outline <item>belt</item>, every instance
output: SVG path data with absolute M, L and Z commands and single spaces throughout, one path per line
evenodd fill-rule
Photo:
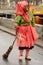
M 21 24 L 21 26 L 29 26 L 30 24 L 31 23 L 27 24 Z

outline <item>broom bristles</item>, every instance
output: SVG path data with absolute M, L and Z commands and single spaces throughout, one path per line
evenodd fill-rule
M 6 59 L 7 59 L 9 55 L 13 48 L 13 45 L 11 45 L 7 51 L 7 52 L 3 54 L 3 58 Z
M 3 59 L 7 59 L 9 55 L 13 48 L 16 38 L 15 39 L 12 44 L 8 49 L 6 52 L 6 53 L 3 54 Z

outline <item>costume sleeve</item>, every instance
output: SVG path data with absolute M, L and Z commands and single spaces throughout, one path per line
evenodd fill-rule
M 14 26 L 16 29 L 17 30 L 18 30 L 20 26 L 19 25 L 21 20 L 21 16 L 20 15 L 16 17 L 14 22 Z
M 35 26 L 35 22 L 34 17 L 32 12 L 30 12 L 30 21 L 32 22 L 30 22 L 32 26 Z
M 18 26 L 20 22 L 21 18 L 20 14 L 19 16 L 16 17 L 14 23 L 14 27 Z

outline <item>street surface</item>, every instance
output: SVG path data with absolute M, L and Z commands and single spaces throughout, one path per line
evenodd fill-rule
M 16 45 L 16 41 L 14 47 L 8 58 L 8 60 L 3 60 L 2 56 L 6 51 L 12 43 L 15 38 L 15 37 L 11 35 L 0 30 L 0 65 L 43 65 L 43 49 L 37 46 L 33 46 L 35 47 L 31 50 L 30 51 L 30 55 L 32 59 L 30 60 L 32 61 L 26 61 L 25 58 L 25 49 L 23 55 L 23 59 L 21 63 L 18 59 L 19 55 L 19 51 L 17 46 Z

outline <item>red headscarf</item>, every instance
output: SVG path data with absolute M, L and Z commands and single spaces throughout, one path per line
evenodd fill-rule
M 28 2 L 24 1 L 20 1 L 22 2 L 18 2 L 17 5 L 16 11 L 16 15 L 22 15 L 22 16 L 26 22 L 30 22 L 30 18 L 28 14 L 24 12 L 23 8 L 24 9 L 26 7 L 28 7 Z

